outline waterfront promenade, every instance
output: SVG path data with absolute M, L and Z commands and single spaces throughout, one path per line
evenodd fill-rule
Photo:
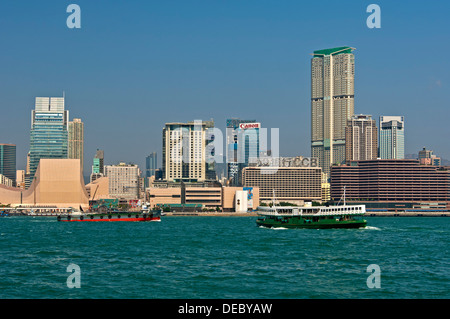
M 423 211 L 417 212 L 392 212 L 384 211 L 382 212 L 378 211 L 374 212 L 368 211 L 370 212 L 366 212 L 365 216 L 370 217 L 450 217 L 450 211 L 438 212 L 427 212 Z M 258 216 L 256 212 L 165 212 L 163 216 L 165 217 L 178 216 L 204 216 L 239 217 L 254 217 Z M 26 212 L 19 212 L 21 213 L 13 212 L 2 212 L 8 214 L 11 216 L 33 216 L 37 217 L 42 216 L 57 216 L 61 214 L 55 213 L 39 213 L 32 215 Z
M 423 211 L 417 212 L 372 212 L 368 211 L 370 212 L 366 212 L 365 216 L 374 217 L 450 217 L 450 211 L 438 212 L 427 212 Z

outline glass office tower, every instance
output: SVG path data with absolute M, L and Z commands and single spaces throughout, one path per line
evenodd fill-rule
M 260 151 L 259 138 L 261 125 L 254 120 L 243 120 L 234 118 L 226 120 L 227 134 L 226 140 L 227 146 L 227 157 L 228 179 L 230 182 L 230 186 L 238 186 L 242 185 L 242 169 L 249 166 L 249 163 L 253 160 L 259 158 Z
M 93 159 L 92 173 L 91 173 L 90 177 L 90 181 L 91 183 L 97 179 L 104 176 L 104 151 L 102 150 L 97 149 L 96 153 Z
M 405 146 L 404 125 L 404 116 L 380 116 L 380 126 L 379 149 L 379 157 L 382 159 L 404 159 Z
M 36 97 L 35 108 L 32 112 L 31 122 L 30 145 L 30 171 L 29 180 L 26 187 L 30 186 L 41 158 L 63 159 L 68 157 L 68 122 L 69 112 L 65 110 L 64 97 Z
M 148 156 L 146 158 L 146 170 L 145 177 L 150 178 L 148 177 L 154 176 L 157 168 L 157 154 L 154 152 L 153 152 Z
M 0 144 L 0 174 L 1 174 L 13 181 L 13 185 L 15 186 L 16 176 L 16 145 L 12 144 Z

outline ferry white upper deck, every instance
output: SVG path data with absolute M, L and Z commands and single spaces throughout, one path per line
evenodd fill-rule
M 314 216 L 349 215 L 364 215 L 366 211 L 365 205 L 342 205 L 340 206 L 276 206 L 271 207 L 265 206 L 259 206 L 257 210 L 257 215 L 289 216 Z

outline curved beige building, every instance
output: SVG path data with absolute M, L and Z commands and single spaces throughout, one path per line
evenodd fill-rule
M 89 196 L 89 200 L 108 199 L 110 198 L 109 193 L 109 178 L 104 176 L 99 178 L 86 185 L 86 189 Z
M 89 198 L 85 186 L 81 170 L 79 159 L 41 159 L 38 166 L 33 182 L 27 190 L 23 190 L 16 188 L 8 187 L 0 185 L 0 204 L 9 204 L 14 207 L 17 206 L 41 206 L 72 207 L 77 208 L 80 206 L 84 209 L 89 206 Z

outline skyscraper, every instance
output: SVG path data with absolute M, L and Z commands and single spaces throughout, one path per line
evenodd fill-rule
M 314 51 L 311 61 L 311 155 L 319 159 L 319 165 L 325 173 L 329 176 L 330 166 L 335 163 L 341 163 L 345 161 L 345 129 L 348 120 L 350 120 L 354 113 L 354 87 L 355 65 L 354 55 L 352 52 L 355 48 L 347 47 L 339 47 L 337 48 L 327 49 Z
M 209 143 L 207 130 L 214 127 L 214 121 L 196 121 L 187 123 L 167 123 L 163 129 L 163 138 L 162 161 L 163 179 L 170 182 L 196 182 L 208 180 L 214 171 L 214 165 L 208 162 L 207 157 L 206 150 Z
M 242 185 L 242 169 L 249 166 L 249 162 L 253 159 L 258 159 L 260 152 L 260 148 L 259 141 L 261 125 L 254 120 L 245 120 L 235 118 L 226 120 L 227 134 L 226 140 L 227 146 L 226 151 L 228 178 L 231 186 L 237 186 Z
M 146 157 L 146 166 L 145 177 L 148 178 L 155 175 L 155 172 L 158 167 L 157 166 L 157 156 L 156 152 L 152 152 L 149 156 Z
M 0 144 L 0 174 L 11 180 L 13 185 L 15 185 L 16 177 L 16 145 L 12 144 Z
M 144 187 L 148 187 L 150 184 L 149 182 L 151 177 L 156 175 L 156 170 L 158 169 L 157 164 L 157 156 L 156 152 L 152 152 L 149 156 L 146 157 L 146 165 L 144 179 Z
M 93 160 L 92 172 L 90 177 L 90 181 L 91 183 L 97 179 L 103 176 L 104 176 L 104 151 L 102 150 L 97 149 L 96 153 Z
M 68 129 L 68 158 L 73 159 L 80 159 L 81 168 L 83 171 L 84 165 L 84 123 L 79 118 L 74 118 L 73 121 L 69 122 Z
M 30 153 L 30 174 L 27 183 L 27 188 L 31 183 L 41 158 L 60 159 L 68 158 L 68 125 L 69 111 L 65 110 L 64 97 L 36 97 L 35 104 L 35 108 L 31 114 Z
M 404 159 L 405 138 L 404 133 L 404 116 L 380 116 L 379 158 L 384 159 Z
M 349 119 L 346 129 L 346 162 L 364 160 L 369 160 L 376 159 L 378 154 L 378 134 L 376 124 L 371 115 L 354 115 L 350 121 Z

